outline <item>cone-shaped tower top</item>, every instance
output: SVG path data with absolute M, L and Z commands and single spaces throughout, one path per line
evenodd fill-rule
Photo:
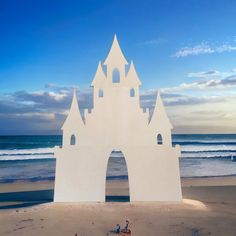
M 98 86 L 102 84 L 106 78 L 106 77 L 102 68 L 102 66 L 101 61 L 99 61 L 96 73 L 95 74 L 94 78 L 91 84 L 91 86 Z
M 104 65 L 115 64 L 117 61 L 120 64 L 124 64 L 124 65 L 128 64 L 127 60 L 126 60 L 122 51 L 120 47 L 117 39 L 116 34 L 114 35 L 114 39 L 110 50 L 106 59 L 104 63 Z
M 173 128 L 166 113 L 162 100 L 161 96 L 159 91 L 157 91 L 157 95 L 155 108 L 150 122 L 150 125 L 158 126 L 159 124 L 163 127 L 171 129 Z
M 127 76 L 127 79 L 132 83 L 137 86 L 140 86 L 141 85 L 141 81 L 140 81 L 134 66 L 134 64 L 132 60 L 130 66 Z
M 74 88 L 72 101 L 69 113 L 62 127 L 62 130 L 69 129 L 75 130 L 75 127 L 80 128 L 84 126 L 84 123 L 81 116 L 78 104 L 76 93 L 76 88 L 75 90 Z

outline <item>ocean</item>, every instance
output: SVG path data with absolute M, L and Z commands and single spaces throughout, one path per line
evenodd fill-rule
M 0 183 L 10 183 L 18 181 L 37 181 L 54 180 L 55 176 L 55 165 L 56 161 L 54 156 L 53 149 L 54 145 L 61 145 L 62 141 L 62 137 L 58 135 L 53 135 L 51 136 L 0 136 Z M 173 145 L 180 144 L 181 146 L 181 157 L 179 160 L 181 177 L 195 177 L 228 176 L 236 175 L 236 162 L 232 161 L 231 157 L 236 155 L 236 134 L 183 134 L 179 135 L 173 135 Z M 115 151 L 111 153 L 108 165 L 107 175 L 107 179 L 127 179 L 127 170 L 124 158 L 122 152 Z

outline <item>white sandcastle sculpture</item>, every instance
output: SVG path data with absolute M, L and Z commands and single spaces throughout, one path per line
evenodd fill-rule
M 100 61 L 97 70 L 91 85 L 93 88 L 93 108 L 90 112 L 84 110 L 84 120 L 81 116 L 76 95 L 74 91 L 71 107 L 67 118 L 62 128 L 63 132 L 63 144 L 61 148 L 55 147 L 56 165 L 56 172 L 54 202 L 77 202 L 88 201 L 105 202 L 105 197 L 106 175 L 108 160 L 112 151 L 117 149 L 121 150 L 124 155 L 127 166 L 129 182 L 130 201 L 181 201 L 182 197 L 180 181 L 179 166 L 178 158 L 180 155 L 180 146 L 172 147 L 171 131 L 172 127 L 166 113 L 159 93 L 158 92 L 155 108 L 151 119 L 149 119 L 149 110 L 144 111 L 140 106 L 139 95 L 139 87 L 141 83 L 135 70 L 133 62 L 131 62 L 127 75 L 125 69 L 127 62 L 121 50 L 115 35 L 111 49 L 104 63 L 106 67 L 106 74 Z

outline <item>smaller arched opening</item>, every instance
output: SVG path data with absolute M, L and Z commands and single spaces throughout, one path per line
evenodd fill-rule
M 113 71 L 112 76 L 112 82 L 115 83 L 120 83 L 120 73 L 118 69 L 116 67 Z
M 104 93 L 103 89 L 99 89 L 98 94 L 99 99 L 100 98 L 104 97 Z
M 163 143 L 163 139 L 161 134 L 158 134 L 157 137 L 157 143 L 158 145 L 162 145 Z
M 133 87 L 131 90 L 130 88 L 130 97 L 135 97 L 135 91 Z
M 76 143 L 76 139 L 75 135 L 71 135 L 70 141 L 70 145 L 75 145 Z

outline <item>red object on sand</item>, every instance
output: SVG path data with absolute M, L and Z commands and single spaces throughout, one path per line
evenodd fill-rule
M 122 231 L 117 235 L 122 236 L 131 236 L 131 230 L 127 230 L 129 231 Z

